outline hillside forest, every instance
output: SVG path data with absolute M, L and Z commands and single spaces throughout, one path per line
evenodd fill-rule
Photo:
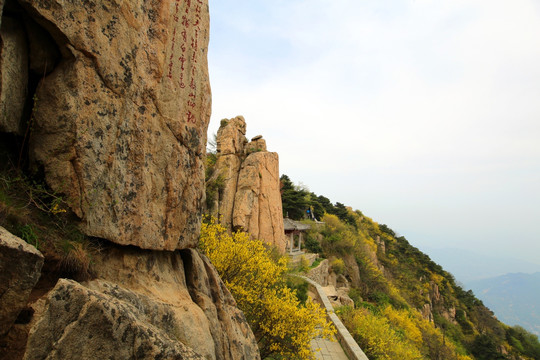
M 284 216 L 311 224 L 305 243 L 307 250 L 329 260 L 331 272 L 344 275 L 351 285 L 349 295 L 354 301 L 354 307 L 343 306 L 338 311 L 345 325 L 370 359 L 474 359 L 481 360 L 540 359 L 540 344 L 537 337 L 519 326 L 510 327 L 497 320 L 494 313 L 489 309 L 470 291 L 465 291 L 453 276 L 385 224 L 379 224 L 361 212 L 338 202 L 334 204 L 327 197 L 310 192 L 305 186 L 295 185 L 286 174 L 280 178 Z

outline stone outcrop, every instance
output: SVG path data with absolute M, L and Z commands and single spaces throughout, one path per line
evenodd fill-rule
M 222 189 L 219 191 L 216 208 L 214 209 L 214 215 L 220 219 L 221 223 L 231 230 L 232 226 L 232 217 L 234 209 L 234 204 L 238 182 L 239 173 L 242 161 L 241 157 L 233 154 L 226 155 L 218 156 L 215 166 L 215 177 L 220 177 L 223 185 Z
M 317 267 L 309 270 L 307 277 L 311 279 L 319 284 L 323 287 L 332 286 L 335 288 L 342 288 L 349 289 L 349 283 L 347 279 L 344 275 L 335 273 L 331 271 L 331 267 L 328 259 L 323 259 Z
M 246 125 L 245 120 L 242 116 L 238 116 L 229 120 L 223 119 L 218 130 L 216 139 L 217 145 L 216 151 L 220 155 L 235 155 L 240 156 L 244 154 L 244 150 L 247 143 L 246 134 Z
M 456 317 L 456 308 L 452 306 L 446 309 L 442 309 L 440 313 L 442 317 L 443 317 L 447 320 L 455 325 L 459 323 L 457 322 Z
M 3 16 L 0 32 L 0 132 L 12 133 L 22 135 L 23 131 L 21 124 L 25 102 L 27 97 L 28 71 L 28 46 L 24 30 L 24 25 L 14 18 Z
M 132 358 L 153 359 L 186 359 L 201 360 L 205 358 L 174 339 L 174 335 L 158 329 L 143 319 L 147 310 L 143 300 L 132 294 L 107 283 L 100 283 L 109 293 L 93 291 L 73 281 L 61 279 L 47 298 L 47 310 L 30 333 L 25 360 L 51 359 L 128 359 Z M 162 315 L 164 320 L 171 315 L 165 311 Z M 127 343 L 134 346 L 121 346 Z M 169 330 L 174 331 L 172 324 Z
M 312 269 L 308 272 L 307 277 L 311 279 L 323 287 L 324 287 L 328 286 L 329 272 L 330 266 L 329 268 L 329 263 L 328 259 L 324 259 L 324 260 L 320 262 L 318 266 Z
M 255 137 L 247 144 L 246 149 L 246 154 L 250 154 L 255 152 L 266 151 L 267 151 L 266 143 L 265 139 L 263 139 L 261 135 L 259 135 Z
M 215 167 L 214 177 L 221 176 L 223 183 L 223 187 L 220 192 L 218 202 L 217 216 L 224 225 L 229 228 L 233 227 L 232 219 L 233 215 L 235 198 L 240 170 L 242 163 L 245 158 L 245 147 L 247 143 L 246 135 L 246 124 L 242 115 L 229 120 L 223 119 L 217 134 L 216 143 L 217 141 L 217 159 Z
M 245 136 L 246 130 L 246 123 L 242 116 L 227 120 L 223 120 L 217 135 L 217 159 L 215 167 L 214 178 L 220 176 L 223 183 L 219 196 L 217 215 L 225 226 L 233 230 L 240 229 L 248 232 L 254 237 L 276 246 L 284 252 L 286 241 L 284 235 L 282 206 L 280 190 L 279 169 L 279 161 L 277 153 L 267 152 L 266 141 L 259 135 L 248 142 Z
M 423 306 L 420 310 L 420 312 L 422 316 L 424 319 L 430 321 L 428 322 L 433 322 L 433 318 L 432 307 L 430 303 L 427 303 L 423 305 Z
M 0 227 L 0 336 L 5 334 L 10 328 L 15 321 L 20 312 L 26 305 L 29 294 L 37 282 L 41 274 L 41 270 L 44 260 L 43 255 L 34 247 L 10 233 L 2 227 Z
M 36 165 L 43 168 L 47 182 L 55 191 L 65 194 L 73 211 L 80 217 L 87 235 L 103 238 L 124 245 L 135 245 L 144 249 L 169 250 L 191 247 L 196 244 L 200 223 L 200 214 L 204 185 L 203 162 L 210 111 L 210 90 L 207 66 L 208 28 L 208 1 L 162 1 L 98 2 L 93 0 L 81 2 L 54 2 L 31 0 L 19 0 L 29 13 L 54 39 L 62 54 L 62 59 L 55 69 L 38 84 L 33 114 L 35 122 L 31 140 L 31 154 Z
M 241 311 L 236 307 L 236 303 L 229 291 L 225 286 L 206 257 L 200 256 L 196 251 L 188 249 L 182 252 L 182 257 L 186 270 L 186 279 L 190 295 L 193 300 L 203 311 L 209 321 L 209 326 L 215 346 L 216 359 L 256 359 L 260 358 L 256 341 Z
M 346 254 L 348 255 L 343 256 L 344 264 L 345 262 L 345 267 L 347 270 L 347 274 L 349 277 L 350 282 L 353 287 L 357 287 L 358 288 L 362 287 L 362 280 L 360 277 L 360 271 L 354 255 L 350 254 Z
M 349 306 L 354 307 L 354 302 L 348 295 L 348 288 L 337 288 L 333 285 L 329 285 L 322 288 L 327 297 L 334 308 L 344 306 Z
M 331 271 L 331 267 L 328 259 L 324 259 L 318 266 L 310 270 L 305 276 L 321 286 L 331 303 L 335 307 L 345 306 L 350 306 L 354 307 L 354 301 L 349 296 L 350 285 L 349 282 L 345 276 L 341 274 L 337 274 Z
M 375 239 L 375 241 L 377 245 L 377 249 L 381 251 L 384 255 L 386 252 L 386 245 L 385 241 L 381 239 L 379 235 L 377 235 Z
M 284 236 L 283 217 L 280 189 L 279 172 L 279 161 L 277 153 L 265 152 L 251 153 L 243 162 L 239 173 L 233 213 L 233 226 L 242 228 L 256 238 L 264 240 L 284 250 L 285 247 L 283 241 Z
M 172 253 L 120 248 L 110 250 L 96 259 L 96 268 L 98 279 L 80 284 L 69 280 L 60 280 L 54 289 L 48 294 L 44 311 L 30 332 L 25 359 L 72 359 L 79 358 L 92 359 L 105 358 L 122 359 L 133 358 L 150 359 L 161 358 L 230 360 L 259 358 L 256 341 L 242 313 L 236 307 L 236 303 L 208 260 L 194 250 L 188 249 Z
M 421 311 L 423 317 L 428 320 L 433 321 L 434 318 L 433 313 L 435 313 L 441 316 L 450 322 L 454 324 L 458 323 L 456 319 L 456 310 L 455 306 L 446 303 L 445 298 L 441 295 L 438 284 L 433 281 L 429 281 L 430 286 L 429 291 L 427 295 L 429 303 L 425 304 Z

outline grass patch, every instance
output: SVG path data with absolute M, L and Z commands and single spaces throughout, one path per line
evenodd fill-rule
M 77 280 L 86 280 L 92 278 L 93 257 L 101 250 L 96 241 L 84 235 L 77 226 L 78 219 L 70 210 L 62 195 L 51 190 L 42 180 L 28 176 L 10 164 L 10 159 L 5 157 L 6 153 L 0 150 L 0 205 L 0 226 L 37 248 L 45 257 L 45 262 L 56 265 L 47 267 L 48 271 L 56 272 L 58 277 L 65 277 Z
M 318 266 L 324 259 L 325 258 L 319 257 L 312 263 L 311 268 L 314 268 Z

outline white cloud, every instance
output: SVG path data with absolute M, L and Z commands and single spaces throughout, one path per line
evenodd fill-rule
M 248 7 L 240 1 L 228 2 L 227 13 L 211 13 L 219 42 L 210 46 L 210 68 L 213 91 L 213 118 L 210 131 L 215 132 L 221 118 L 242 114 L 246 117 L 249 135 L 264 134 L 270 149 L 279 153 L 282 171 L 305 183 L 314 191 L 358 208 L 374 218 L 416 234 L 428 229 L 430 233 L 412 241 L 434 241 L 438 239 L 461 239 L 470 246 L 484 246 L 481 234 L 488 234 L 494 248 L 509 241 L 508 234 L 515 233 L 524 246 L 540 251 L 535 221 L 540 215 L 537 205 L 540 198 L 540 104 L 540 15 L 538 1 L 423 1 L 281 0 L 276 2 L 252 1 Z M 227 43 L 229 31 L 235 37 Z

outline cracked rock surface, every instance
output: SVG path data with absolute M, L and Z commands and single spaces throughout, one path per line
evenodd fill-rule
M 236 303 L 208 259 L 192 249 L 173 252 L 118 248 L 96 258 L 99 279 L 81 283 L 61 278 L 43 301 L 44 309 L 30 331 L 25 360 L 49 359 L 160 359 L 253 360 L 260 359 L 255 338 L 242 312 L 236 307 Z

